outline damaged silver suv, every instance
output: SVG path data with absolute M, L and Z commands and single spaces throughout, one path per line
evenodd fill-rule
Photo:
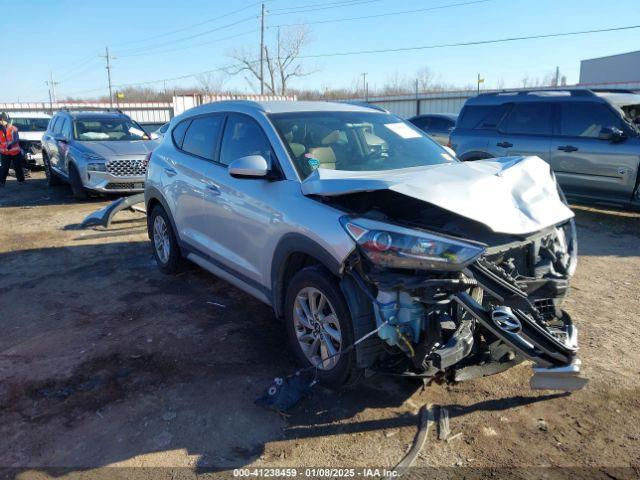
M 577 353 L 577 333 L 568 314 L 560 308 L 576 266 L 577 248 L 573 217 L 547 163 L 536 157 L 511 157 L 463 163 L 415 127 L 390 114 L 373 108 L 339 103 L 231 101 L 200 106 L 174 118 L 162 143 L 151 155 L 145 189 L 149 234 L 158 266 L 166 273 L 176 272 L 186 258 L 273 307 L 277 317 L 285 320 L 291 346 L 301 360 L 327 384 L 342 385 L 356 381 L 368 372 L 462 380 L 498 373 L 525 360 L 533 361 L 532 387 L 571 390 L 583 386 Z

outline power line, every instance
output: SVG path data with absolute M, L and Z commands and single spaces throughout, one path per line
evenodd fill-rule
M 123 58 L 143 56 L 153 55 L 160 54 L 168 53 L 178 51 L 183 51 L 188 48 L 194 48 L 202 46 L 220 42 L 231 39 L 255 33 L 261 31 L 258 29 L 252 29 L 254 30 L 247 31 L 233 35 L 191 45 L 179 47 L 176 48 L 158 51 L 148 52 L 135 53 L 131 54 L 119 55 L 119 58 Z
M 165 38 L 168 36 L 195 28 L 239 13 L 260 4 L 255 2 L 233 11 L 205 20 L 201 22 L 157 35 L 137 40 L 115 43 L 111 45 L 115 47 L 138 43 L 143 43 L 150 40 L 161 38 Z
M 320 24 L 335 23 L 384 17 L 407 14 L 419 13 L 462 6 L 466 6 L 490 2 L 491 0 L 475 0 L 471 1 L 438 6 L 418 9 L 390 12 L 354 17 L 331 19 L 308 22 L 302 22 L 276 25 L 276 27 L 303 26 L 308 25 Z
M 315 4 L 301 5 L 294 7 L 275 9 L 271 9 L 273 16 L 295 14 L 311 12 L 315 11 L 356 6 L 364 4 L 377 3 L 385 0 L 347 0 L 349 1 L 342 0 L 344 1 L 321 4 Z
M 159 43 L 155 45 L 151 46 L 141 47 L 129 49 L 117 53 L 140 53 L 151 50 L 154 50 L 163 46 L 169 45 L 200 37 L 211 33 L 231 27 L 251 20 L 255 20 L 255 15 L 250 17 L 246 17 L 242 19 L 232 23 L 228 24 L 196 34 L 181 38 L 165 42 Z
M 354 55 L 380 53 L 387 53 L 442 48 L 468 46 L 499 43 L 526 40 L 548 38 L 571 36 L 589 34 L 638 29 L 640 25 L 631 25 L 633 26 L 615 27 L 611 28 L 546 34 L 534 35 L 475 41 L 452 43 L 427 45 L 421 46 L 390 48 L 392 49 L 378 49 L 330 53 L 326 54 L 316 54 L 301 56 L 297 58 L 313 58 L 330 57 Z
M 305 55 L 297 57 L 301 59 L 345 56 L 410 51 L 443 48 L 451 48 L 478 45 L 493 44 L 527 40 L 573 36 L 629 30 L 639 29 L 640 25 L 626 26 L 566 32 L 522 36 L 464 42 L 436 44 L 418 46 L 352 51 Z M 132 87 L 180 80 L 210 73 L 227 70 L 234 67 L 243 66 L 243 64 L 237 64 L 184 75 L 156 80 L 116 85 L 121 88 L 126 87 Z M 79 92 L 75 94 L 87 93 L 100 90 L 105 87 Z M 259 64 L 259 60 L 248 62 L 255 65 Z

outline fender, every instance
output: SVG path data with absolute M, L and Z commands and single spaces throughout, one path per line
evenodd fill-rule
M 146 186 L 144 194 L 145 200 L 144 200 L 148 218 L 151 213 L 149 206 L 152 200 L 159 202 L 164 209 L 168 216 L 172 227 L 177 237 L 178 243 L 182 252 L 183 247 L 181 239 L 171 211 L 160 190 L 153 186 Z M 152 237 L 150 225 L 148 223 L 148 233 L 150 240 Z
M 316 242 L 298 233 L 291 232 L 284 235 L 280 240 L 274 252 L 271 268 L 271 281 L 272 303 L 277 317 L 281 318 L 283 314 L 284 290 L 284 277 L 286 265 L 292 254 L 297 253 L 301 253 L 312 257 L 316 259 L 328 269 L 333 274 L 340 277 L 342 272 L 342 264 L 335 259 L 327 250 Z

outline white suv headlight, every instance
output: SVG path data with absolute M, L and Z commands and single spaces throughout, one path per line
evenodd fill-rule
M 362 223 L 348 217 L 341 217 L 341 223 L 347 232 L 370 261 L 379 266 L 394 268 L 429 270 L 461 270 L 472 262 L 484 252 L 485 248 L 482 244 L 467 242 L 425 232 L 416 232 L 415 235 L 391 230 L 366 228 Z

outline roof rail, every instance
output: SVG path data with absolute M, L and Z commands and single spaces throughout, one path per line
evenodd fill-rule
M 606 88 L 592 88 L 590 89 L 592 92 L 603 93 L 618 93 L 631 94 L 635 94 L 638 92 L 628 89 Z
M 369 103 L 365 101 L 353 100 L 342 100 L 338 102 L 340 103 L 344 103 L 363 107 L 369 108 L 385 113 L 390 113 L 388 110 L 381 106 L 374 104 Z
M 594 96 L 594 90 L 585 88 L 539 88 L 537 89 L 509 90 L 503 90 L 499 92 L 489 92 L 480 94 L 479 96 L 488 96 L 511 95 L 526 95 L 534 93 L 561 93 L 566 92 L 573 96 Z

